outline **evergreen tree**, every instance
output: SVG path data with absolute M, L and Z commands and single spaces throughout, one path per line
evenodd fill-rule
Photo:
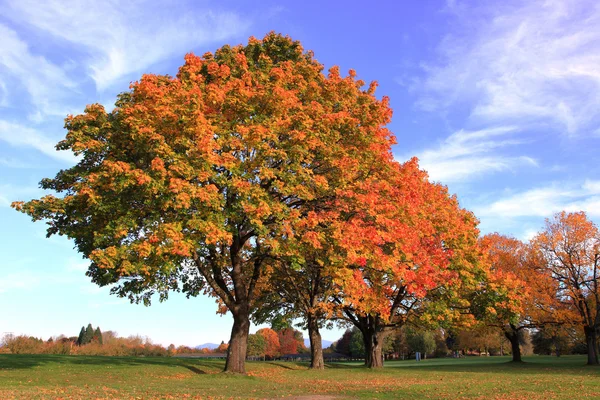
M 85 327 L 82 326 L 81 330 L 80 331 L 79 335 L 77 339 L 77 345 L 81 345 L 84 344 L 83 342 L 85 335 Z
M 87 344 L 91 342 L 93 338 L 94 334 L 94 331 L 92 326 L 90 322 L 85 330 L 84 336 L 83 337 L 82 344 Z
M 94 332 L 93 337 L 93 341 L 94 341 L 102 345 L 103 343 L 102 333 L 99 327 L 97 327 Z

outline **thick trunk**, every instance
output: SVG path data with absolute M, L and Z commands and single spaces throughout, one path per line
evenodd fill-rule
M 510 342 L 511 343 L 512 357 L 512 362 L 522 362 L 521 355 L 521 351 L 520 347 L 518 331 L 514 330 L 509 331 L 511 332 L 505 332 L 505 335 Z
M 311 355 L 311 361 L 310 368 L 315 369 L 324 369 L 324 364 L 321 335 L 320 335 L 317 318 L 309 315 L 308 318 L 308 327 L 310 343 Z
M 584 331 L 586 339 L 588 359 L 587 364 L 590 365 L 598 365 L 599 363 L 597 351 L 597 346 L 596 333 L 594 328 L 586 326 L 584 327 Z
M 382 368 L 383 366 L 382 346 L 383 342 L 383 333 L 368 329 L 362 332 L 363 336 L 365 351 L 365 365 L 369 368 Z
M 225 372 L 245 374 L 245 363 L 247 352 L 247 343 L 250 325 L 249 316 L 249 312 L 239 311 L 234 314 L 234 322 L 232 330 L 227 354 L 227 358 L 225 366 Z

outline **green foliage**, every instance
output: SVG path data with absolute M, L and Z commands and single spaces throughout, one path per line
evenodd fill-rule
M 355 358 L 361 358 L 365 356 L 365 351 L 363 335 L 359 329 L 355 327 L 351 331 L 352 333 L 350 338 L 349 351 L 351 356 Z
M 103 340 L 102 333 L 100 329 L 100 327 L 97 327 L 94 332 L 94 334 L 92 340 L 92 341 L 96 342 L 101 345 L 103 344 Z
M 250 334 L 248 337 L 248 342 L 247 346 L 248 350 L 248 355 L 251 356 L 264 357 L 266 349 L 267 343 L 265 339 L 262 335 L 256 334 Z
M 420 352 L 425 355 L 432 353 L 436 349 L 436 345 L 435 336 L 433 332 L 426 330 L 418 330 L 406 329 L 406 340 L 409 347 L 413 352 Z
M 570 354 L 587 353 L 587 347 L 584 338 L 578 336 L 576 331 L 572 328 L 564 328 L 557 326 L 548 325 L 541 328 L 534 332 L 531 336 L 531 340 L 533 347 L 534 354 L 545 355 L 553 355 Z
M 77 339 L 77 345 L 81 345 L 85 343 L 83 343 L 86 331 L 84 326 L 83 325 L 80 331 L 79 335 Z
M 83 345 L 91 343 L 94 336 L 94 330 L 90 322 L 86 328 L 84 334 L 81 344 Z

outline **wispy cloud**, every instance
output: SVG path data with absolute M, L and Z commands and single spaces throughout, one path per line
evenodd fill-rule
M 476 215 L 487 218 L 549 217 L 555 213 L 563 210 L 571 212 L 576 211 L 586 211 L 591 217 L 600 217 L 600 181 L 588 180 L 578 185 L 563 182 L 512 194 L 486 205 L 480 206 L 475 208 Z
M 49 61 L 45 57 L 33 54 L 27 43 L 21 39 L 15 31 L 0 23 L 0 70 L 3 76 L 10 77 L 17 83 L 9 88 L 8 81 L 4 80 L 0 81 L 0 105 L 7 106 L 11 104 L 11 97 L 18 97 L 13 93 L 20 90 L 19 85 L 28 93 L 29 101 L 36 107 L 36 111 L 30 114 L 30 117 L 37 118 L 41 115 L 66 115 L 67 109 L 64 105 L 68 94 L 76 89 L 76 85 L 69 77 L 61 67 Z
M 25 198 L 35 196 L 39 196 L 44 194 L 42 190 L 35 186 L 17 186 L 10 184 L 0 184 L 0 207 L 8 207 L 13 201 L 22 200 Z
M 85 64 L 98 89 L 103 90 L 130 73 L 143 71 L 153 64 L 170 56 L 181 54 L 208 43 L 234 37 L 247 29 L 249 21 L 232 12 L 203 9 L 193 2 L 176 4 L 172 2 L 155 2 L 136 0 L 127 2 L 79 0 L 69 2 L 68 6 L 61 0 L 49 0 L 42 2 L 35 0 L 8 0 L 6 13 L 9 18 L 30 24 L 49 34 L 77 45 L 85 56 Z M 196 8 L 192 12 L 183 8 L 192 5 Z
M 20 169 L 35 168 L 34 164 L 27 163 L 17 159 L 13 158 L 0 157 L 0 166 L 8 167 L 11 168 Z
M 469 122 L 481 126 L 498 123 L 521 124 L 542 124 L 548 132 L 560 131 L 570 135 L 590 133 L 600 125 L 600 117 L 597 112 L 600 104 L 600 6 L 598 2 L 542 0 L 538 1 L 518 2 L 517 6 L 508 2 L 466 7 L 459 1 L 449 1 L 447 9 L 453 11 L 458 20 L 454 27 L 463 26 L 461 31 L 445 37 L 439 47 L 439 61 L 424 65 L 425 78 L 412 87 L 421 93 L 418 104 L 424 110 L 446 111 L 455 106 L 467 107 L 470 111 Z
M 77 157 L 72 153 L 68 151 L 58 151 L 55 149 L 56 141 L 44 135 L 35 129 L 22 125 L 0 120 L 0 140 L 17 147 L 28 147 L 33 148 L 52 158 L 72 164 L 77 162 Z
M 428 171 L 430 178 L 436 181 L 449 182 L 462 181 L 483 175 L 487 173 L 513 169 L 521 165 L 536 166 L 536 161 L 530 157 L 522 156 L 507 156 L 500 153 L 500 149 L 519 144 L 524 141 L 514 137 L 518 130 L 514 127 L 496 127 L 477 131 L 469 131 L 461 130 L 452 134 L 433 149 L 429 149 L 417 154 L 421 166 Z

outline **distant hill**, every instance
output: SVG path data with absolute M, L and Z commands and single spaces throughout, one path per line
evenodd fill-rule
M 322 348 L 324 349 L 329 347 L 333 342 L 331 341 L 326 340 L 322 340 Z M 306 338 L 304 338 L 304 343 L 307 348 L 311 347 L 310 346 L 310 339 Z
M 196 346 L 196 350 L 197 349 L 207 348 L 212 350 L 217 348 L 219 345 L 220 344 L 210 343 L 206 343 Z

